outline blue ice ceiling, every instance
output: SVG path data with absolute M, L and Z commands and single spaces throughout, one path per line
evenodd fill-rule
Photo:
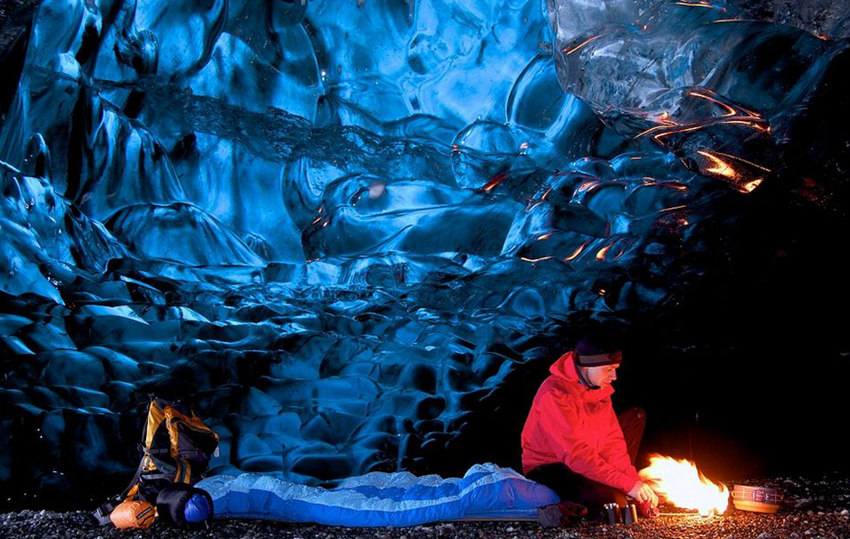
M 140 407 L 149 393 L 188 398 L 223 438 L 216 471 L 268 471 L 311 484 L 377 469 L 442 470 L 478 440 L 480 426 L 512 405 L 503 395 L 529 364 L 550 359 L 563 343 L 558 334 L 576 315 L 593 318 L 655 312 L 681 300 L 709 269 L 704 262 L 736 225 L 733 218 L 718 222 L 719 207 L 747 208 L 747 201 L 809 166 L 817 184 L 803 183 L 799 193 L 830 208 L 836 162 L 826 133 L 805 114 L 842 78 L 847 41 L 746 18 L 732 6 L 709 2 L 365 1 L 41 1 L 26 39 L 17 89 L 1 124 L 0 344 L 4 361 L 0 411 L 0 484 L 20 485 L 19 498 L 61 494 L 99 473 L 125 480 L 138 434 Z M 468 463 L 504 454 L 481 446 Z

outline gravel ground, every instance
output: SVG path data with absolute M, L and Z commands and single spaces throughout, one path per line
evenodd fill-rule
M 86 511 L 60 512 L 30 510 L 0 514 L 0 538 L 120 538 L 125 539 L 172 538 L 177 539 L 200 538 L 227 539 L 455 539 L 671 539 L 694 538 L 740 539 L 783 539 L 850 538 L 850 478 L 838 474 L 816 478 L 778 478 L 766 481 L 736 481 L 743 484 L 757 484 L 779 488 L 785 492 L 787 502 L 778 513 L 773 515 L 743 512 L 731 508 L 722 516 L 703 518 L 695 515 L 679 516 L 662 516 L 635 524 L 610 526 L 587 521 L 572 528 L 543 528 L 532 522 L 463 522 L 441 523 L 405 528 L 345 528 L 272 522 L 240 520 L 213 521 L 207 527 L 193 530 L 179 530 L 157 523 L 150 530 L 120 531 L 110 527 L 98 527 L 89 522 Z M 662 510 L 673 512 L 677 509 L 662 506 Z

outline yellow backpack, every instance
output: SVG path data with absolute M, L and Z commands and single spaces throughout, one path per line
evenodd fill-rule
M 148 528 L 159 514 L 168 514 L 172 522 L 183 524 L 188 523 L 182 516 L 183 507 L 178 507 L 174 504 L 184 504 L 194 496 L 206 496 L 211 513 L 212 504 L 205 492 L 190 487 L 199 481 L 207 469 L 210 460 L 217 451 L 219 436 L 198 417 L 178 403 L 173 403 L 154 397 L 149 404 L 147 419 L 143 431 L 141 449 L 143 454 L 138 468 L 132 480 L 123 493 L 112 498 L 91 514 L 100 525 L 112 523 L 121 528 Z

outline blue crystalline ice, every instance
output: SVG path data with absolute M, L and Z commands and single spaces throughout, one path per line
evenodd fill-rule
M 812 60 L 832 54 L 830 43 L 798 29 L 749 20 L 739 15 L 738 9 L 720 2 L 660 2 L 629 20 L 599 21 L 586 27 L 575 27 L 569 18 L 559 17 L 566 8 L 550 3 L 550 14 L 558 24 L 555 55 L 559 80 L 564 89 L 582 98 L 622 134 L 656 143 L 676 153 L 692 170 L 730 182 L 736 188 L 746 193 L 756 188 L 772 170 L 772 162 L 776 160 L 771 125 L 782 125 L 778 112 L 785 112 L 824 75 L 821 64 Z
M 4 234 L 0 237 L 3 247 L 0 254 L 4 259 L 4 268 L 2 290 L 15 294 L 30 292 L 49 298 L 61 304 L 63 301 L 56 288 L 63 280 L 76 278 L 80 272 L 102 271 L 109 257 L 126 255 L 127 251 L 106 230 L 103 225 L 88 218 L 60 195 L 46 178 L 29 176 L 8 165 L 0 164 L 0 186 L 6 195 L 0 202 L 0 208 Z M 49 155 L 36 156 L 30 155 L 32 159 L 49 161 Z
M 579 1 L 569 2 L 554 0 L 545 0 L 549 22 L 553 29 L 557 41 L 571 39 L 601 26 L 610 25 L 630 24 L 635 20 L 647 9 L 658 3 L 648 0 L 626 1 L 621 0 Z
M 228 10 L 228 0 L 216 0 L 199 6 L 190 0 L 180 0 L 164 4 L 147 0 L 127 4 L 134 11 L 126 22 L 139 29 L 150 30 L 156 38 L 157 45 L 157 75 L 170 79 L 174 79 L 197 70 L 209 60 L 218 37 L 225 26 Z
M 179 157 L 173 157 L 177 175 L 196 179 L 185 187 L 186 198 L 216 219 L 230 222 L 232 229 L 247 231 L 241 238 L 250 244 L 252 234 L 256 241 L 262 240 L 262 245 L 251 249 L 267 260 L 302 260 L 299 245 L 300 241 L 291 216 L 284 211 L 283 201 L 287 187 L 280 181 L 280 165 L 269 161 L 226 139 L 200 133 L 183 138 L 179 144 Z M 205 158 L 206 155 L 215 155 L 214 159 Z M 252 181 L 244 181 L 247 176 Z
M 366 114 L 383 114 L 384 121 L 415 113 L 421 113 L 447 119 L 457 127 L 489 114 L 497 114 L 512 80 L 524 65 L 525 60 L 545 38 L 546 27 L 526 23 L 530 20 L 540 20 L 540 5 L 526 2 L 462 2 L 428 1 L 409 3 L 387 0 L 362 8 L 353 3 L 339 5 L 319 4 L 308 10 L 307 18 L 318 30 L 317 45 L 328 60 L 324 73 L 335 97 L 335 85 L 340 83 L 343 93 L 339 98 L 346 109 L 351 109 L 345 96 L 354 80 L 370 82 L 360 87 L 364 104 L 375 103 L 384 94 L 381 106 L 363 107 Z M 367 28 L 380 29 L 376 31 L 363 31 Z
M 223 33 L 212 50 L 210 59 L 198 73 L 189 79 L 189 87 L 193 94 L 219 99 L 231 105 L 257 112 L 263 112 L 268 108 L 277 108 L 312 120 L 315 116 L 318 94 L 317 67 L 308 63 L 299 71 L 288 73 L 267 62 L 245 43 L 236 37 Z M 302 32 L 292 46 L 312 51 L 307 36 Z M 230 81 L 230 85 L 222 86 L 220 81 Z
M 245 265 L 258 266 L 263 264 L 262 260 L 255 254 L 237 237 L 216 220 L 195 207 L 187 204 L 175 204 L 167 206 L 136 205 L 127 207 L 113 214 L 107 224 L 111 231 L 138 255 L 147 258 L 164 258 L 191 265 Z
M 501 247 L 509 216 L 513 214 L 511 200 L 497 204 L 476 193 L 423 182 L 390 181 L 379 178 L 354 176 L 342 179 L 328 187 L 329 192 L 321 207 L 326 210 L 304 231 L 303 242 L 307 256 L 348 254 L 381 251 L 432 252 L 443 249 L 480 254 L 492 254 Z M 437 228 L 447 226 L 455 231 L 453 237 L 438 240 Z M 490 218 L 477 224 L 470 222 L 470 216 L 479 213 L 484 208 Z

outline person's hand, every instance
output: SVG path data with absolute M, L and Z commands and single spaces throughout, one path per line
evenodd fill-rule
M 631 490 L 626 494 L 641 503 L 648 503 L 653 507 L 658 505 L 658 497 L 652 489 L 652 488 L 641 481 L 637 481 Z

